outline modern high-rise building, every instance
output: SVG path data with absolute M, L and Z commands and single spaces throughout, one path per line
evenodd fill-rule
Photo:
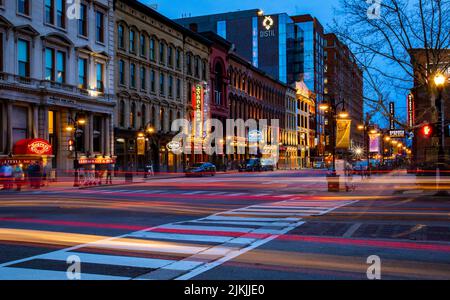
M 291 16 L 291 18 L 296 25 L 302 29 L 303 33 L 303 60 L 302 62 L 304 74 L 303 79 L 308 89 L 316 94 L 316 102 L 320 103 L 324 101 L 324 79 L 325 75 L 324 52 L 325 42 L 324 33 L 324 29 L 320 22 L 314 17 L 308 14 L 303 15 Z M 313 156 L 320 156 L 324 155 L 325 149 L 325 121 L 323 113 L 319 109 L 319 105 L 315 105 L 316 117 L 313 127 L 316 128 L 317 139 L 316 144 L 316 152 L 311 155 Z
M 184 26 L 199 32 L 210 31 L 217 33 L 218 35 L 234 44 L 234 50 L 241 56 L 252 63 L 252 65 L 262 70 L 279 81 L 289 84 L 302 79 L 303 71 L 302 67 L 303 49 L 303 33 L 299 26 L 298 27 L 286 13 L 266 15 L 259 9 L 253 9 L 242 11 L 225 13 L 210 15 L 177 19 L 175 21 Z
M 324 92 L 334 103 L 339 111 L 345 109 L 348 113 L 352 121 L 351 133 L 350 136 L 351 146 L 364 146 L 364 135 L 362 131 L 357 129 L 357 126 L 364 123 L 363 118 L 363 74 L 357 63 L 353 54 L 347 46 L 340 41 L 334 33 L 325 34 L 326 43 L 325 50 L 325 76 L 324 81 L 325 85 Z M 329 142 L 327 146 L 329 153 L 332 145 Z

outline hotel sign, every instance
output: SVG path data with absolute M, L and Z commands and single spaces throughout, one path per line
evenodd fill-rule
M 272 17 L 270 16 L 264 16 L 264 18 L 262 22 L 262 27 L 266 30 L 261 30 L 260 33 L 260 38 L 271 37 L 275 37 L 275 30 L 273 29 L 274 25 L 274 21 Z

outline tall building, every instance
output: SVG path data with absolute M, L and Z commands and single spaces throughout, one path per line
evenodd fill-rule
M 303 74 L 302 63 L 302 31 L 298 25 L 297 27 L 286 13 L 266 15 L 260 10 L 256 9 L 242 11 L 225 13 L 210 15 L 177 19 L 175 21 L 184 26 L 190 28 L 194 27 L 199 31 L 212 31 L 234 44 L 234 50 L 241 56 L 252 63 L 252 65 L 260 69 L 279 81 L 289 84 L 301 79 Z
M 337 108 L 340 112 L 344 107 L 352 121 L 350 140 L 351 146 L 364 146 L 364 139 L 363 132 L 357 129 L 357 126 L 364 123 L 363 118 L 363 75 L 361 70 L 358 66 L 355 57 L 348 47 L 340 41 L 334 33 L 325 34 L 326 43 L 324 55 L 325 57 L 325 63 L 324 94 L 328 96 L 335 104 L 339 104 Z M 327 143 L 327 152 L 331 153 L 332 143 Z M 330 131 L 326 131 L 328 137 Z
M 209 47 L 211 42 L 202 36 L 183 27 L 148 7 L 134 0 L 115 0 L 115 22 L 116 78 L 116 96 L 117 100 L 115 130 L 115 149 L 118 170 L 143 170 L 146 164 L 152 163 L 156 172 L 181 171 L 185 163 L 183 155 L 173 153 L 168 145 L 177 132 L 171 130 L 172 120 L 184 118 L 190 119 L 193 111 L 192 102 L 192 89 L 195 85 L 207 83 L 209 79 Z
M 80 161 L 92 166 L 112 156 L 114 92 L 113 78 L 114 74 L 114 44 L 111 32 L 113 21 L 112 0 L 81 1 L 79 20 L 72 15 L 70 4 L 63 0 L 48 1 L 40 0 L 2 0 L 0 4 L 0 133 L 0 158 L 26 164 L 35 159 L 42 159 L 44 164 L 50 164 L 54 170 L 73 170 L 76 153 Z M 74 125 L 78 119 L 79 126 Z M 15 147 L 20 145 L 29 147 Z
M 310 91 L 312 91 L 316 96 L 316 103 L 321 103 L 324 99 L 324 79 L 325 75 L 324 54 L 325 42 L 324 33 L 324 29 L 320 22 L 314 17 L 308 14 L 303 15 L 291 16 L 291 18 L 295 24 L 301 28 L 303 32 L 303 71 L 304 73 L 303 80 Z M 325 122 L 323 113 L 319 109 L 319 105 L 314 106 L 316 110 L 315 115 L 316 115 L 315 124 L 311 124 L 316 130 L 317 140 L 315 140 L 317 147 L 312 154 L 314 156 L 323 156 L 325 153 Z

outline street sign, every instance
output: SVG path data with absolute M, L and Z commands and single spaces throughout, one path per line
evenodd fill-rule
M 404 138 L 405 136 L 405 130 L 389 130 L 389 135 L 392 139 L 392 137 L 397 138 Z

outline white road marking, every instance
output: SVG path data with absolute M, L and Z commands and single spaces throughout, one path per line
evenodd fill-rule
M 231 237 L 203 235 L 189 234 L 164 233 L 158 232 L 140 232 L 136 233 L 130 234 L 130 236 L 148 239 L 157 239 L 172 240 L 189 241 L 212 242 L 223 243 L 229 241 Z
M 5 280 L 68 280 L 66 271 L 56 271 L 37 269 L 18 268 L 12 267 L 6 267 L 4 268 L 0 268 L 0 279 Z M 127 280 L 131 278 L 125 277 L 105 275 L 91 274 L 85 273 L 81 273 L 80 276 L 81 280 Z

